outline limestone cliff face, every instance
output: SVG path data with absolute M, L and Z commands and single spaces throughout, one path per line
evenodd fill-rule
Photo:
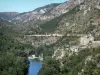
M 100 23 L 98 22 L 100 14 L 99 13 L 100 9 L 99 8 L 99 0 L 94 0 L 96 1 L 90 0 L 72 0 L 76 6 L 74 6 L 72 10 L 71 10 L 67 13 L 66 13 L 62 19 L 58 22 L 58 24 L 56 32 L 61 33 L 71 32 L 74 33 L 82 33 L 80 34 L 85 33 L 86 33 L 86 34 L 91 32 L 92 33 L 98 32 L 95 30 L 98 30 L 99 32 L 100 27 L 98 26 Z
M 11 19 L 11 22 L 16 23 L 24 23 L 28 22 L 32 20 L 32 21 L 36 22 L 40 20 L 42 21 L 43 19 L 43 21 L 47 20 L 45 21 L 50 20 L 63 14 L 68 12 L 68 11 L 74 7 L 78 4 L 82 2 L 80 1 L 75 1 L 71 0 L 63 3 L 57 3 L 59 4 L 56 3 L 44 6 L 45 7 L 41 7 L 29 12 L 21 13 L 15 17 Z
M 82 50 L 80 49 L 84 49 L 88 47 L 95 47 L 100 46 L 100 44 L 98 43 L 100 43 L 99 39 L 96 39 L 97 37 L 99 38 L 100 36 L 100 17 L 99 19 L 100 13 L 99 15 L 100 9 L 99 10 L 100 6 L 100 0 L 94 0 L 96 1 L 92 0 L 71 0 L 68 2 L 72 2 L 73 5 L 71 5 L 66 9 L 70 8 L 70 10 L 63 15 L 60 16 L 61 19 L 60 20 L 59 19 L 59 17 L 55 19 L 58 19 L 59 21 L 57 22 L 57 27 L 55 29 L 54 33 L 57 33 L 64 34 L 65 36 L 66 37 L 61 38 L 61 39 L 57 44 L 56 42 L 56 46 L 53 48 L 55 49 L 54 53 L 52 57 L 58 59 L 62 60 L 63 58 L 64 60 L 64 56 L 62 57 L 61 58 L 62 54 L 60 54 L 64 51 L 65 53 L 67 52 L 69 56 L 73 54 L 73 52 L 77 53 L 78 52 Z M 66 36 L 68 34 L 71 34 L 68 36 Z M 63 51 L 62 50 L 63 48 Z
M 42 17 L 41 16 L 54 8 L 60 4 L 58 3 L 59 4 L 56 3 L 54 4 L 52 4 L 41 7 L 29 12 L 22 13 L 17 16 L 10 21 L 17 23 L 22 23 L 20 22 L 24 23 L 32 20 L 34 20 L 32 21 L 41 20 Z

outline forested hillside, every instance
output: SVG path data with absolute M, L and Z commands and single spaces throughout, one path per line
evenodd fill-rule
M 3 75 L 27 75 L 28 67 L 27 54 L 28 56 L 27 50 L 29 50 L 33 48 L 33 47 L 27 44 L 23 44 L 18 41 L 17 41 L 15 37 L 17 36 L 18 38 L 18 32 L 13 29 L 13 24 L 12 24 L 1 19 L 0 20 L 0 74 Z

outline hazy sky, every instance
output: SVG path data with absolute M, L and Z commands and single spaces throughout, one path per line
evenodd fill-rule
M 0 12 L 11 12 L 9 11 L 14 12 L 26 12 L 34 10 L 34 9 L 48 4 L 55 3 L 59 3 L 67 1 L 68 0 L 0 0 Z

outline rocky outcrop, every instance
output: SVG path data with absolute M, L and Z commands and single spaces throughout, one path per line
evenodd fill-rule
M 41 16 L 48 12 L 48 11 L 52 10 L 54 8 L 59 5 L 59 4 L 56 3 L 55 4 L 50 4 L 50 5 L 48 5 L 41 7 L 29 12 L 22 13 L 18 15 L 19 15 L 12 19 L 12 22 L 14 22 L 14 23 L 24 23 L 33 20 L 33 21 L 40 20 L 43 18 Z M 43 19 L 44 19 L 44 18 Z
M 94 41 L 94 37 L 90 35 L 87 35 L 80 38 L 80 45 L 84 45 L 84 46 L 88 45 L 88 44 L 93 42 Z

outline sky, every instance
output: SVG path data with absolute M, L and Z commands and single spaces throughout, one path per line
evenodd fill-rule
M 19 13 L 31 11 L 37 8 L 48 4 L 55 3 L 59 3 L 67 1 L 68 0 L 0 0 L 0 12 L 21 12 Z

